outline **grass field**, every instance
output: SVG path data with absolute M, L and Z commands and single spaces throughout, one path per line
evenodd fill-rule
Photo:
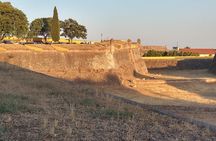
M 110 92 L 109 86 L 107 89 L 95 86 L 72 83 L 67 81 L 51 77 L 26 70 L 9 65 L 0 64 L 0 99 L 0 140 L 17 140 L 21 141 L 56 140 L 119 140 L 171 140 L 214 140 L 216 136 L 216 133 L 208 129 L 202 128 L 192 124 L 153 112 L 147 108 L 142 108 L 125 103 L 104 94 Z

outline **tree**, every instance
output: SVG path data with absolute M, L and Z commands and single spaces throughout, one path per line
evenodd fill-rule
M 57 8 L 55 6 L 54 10 L 53 19 L 52 20 L 52 24 L 51 33 L 52 39 L 54 42 L 58 42 L 60 39 L 60 22 L 59 21 Z
M 127 42 L 130 43 L 133 41 L 130 39 L 128 39 Z
M 31 37 L 43 36 L 45 40 L 45 42 L 47 42 L 47 38 L 51 35 L 51 30 L 52 18 L 38 18 L 40 19 L 36 19 L 30 24 L 30 28 L 29 35 Z
M 137 39 L 137 43 L 141 45 L 141 39 L 139 39 L 141 38 Z
M 63 30 L 63 34 L 62 35 L 69 38 L 70 40 L 69 39 L 70 43 L 74 38 L 78 38 L 79 40 L 79 38 L 86 39 L 87 35 L 87 30 L 85 26 L 81 25 L 76 21 L 72 19 L 68 19 L 64 21 L 62 26 Z
M 28 35 L 30 38 L 35 37 L 39 35 L 40 35 L 41 31 L 43 26 L 42 19 L 35 19 L 30 25 L 30 30 L 28 34 Z
M 169 56 L 198 56 L 200 55 L 195 53 L 189 52 L 185 52 L 171 51 L 164 51 L 166 52 L 162 51 L 150 50 L 148 51 L 142 56 L 147 57 L 154 57 Z
M 0 40 L 3 40 L 6 36 L 10 36 L 25 37 L 27 35 L 28 29 L 28 21 L 26 16 L 22 11 L 18 9 L 13 7 L 9 2 L 0 2 Z

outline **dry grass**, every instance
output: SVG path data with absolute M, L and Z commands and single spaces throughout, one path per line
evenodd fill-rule
M 52 47 L 56 50 L 60 52 L 68 52 L 70 50 L 68 49 L 63 47 L 52 45 Z
M 4 49 L 8 51 L 17 51 L 30 50 L 23 45 L 15 44 L 0 44 L 0 46 L 4 51 Z
M 31 51 L 35 52 L 50 51 L 66 52 L 71 51 L 103 51 L 111 48 L 104 46 L 105 45 L 98 43 L 100 44 L 58 44 L 60 45 L 56 44 L 49 45 L 41 44 L 28 44 L 24 45 L 16 44 L 0 44 L 0 51 Z
M 45 51 L 55 51 L 52 46 L 48 44 L 49 45 L 36 44 L 31 44 L 30 46 L 42 49 Z
M 25 47 L 33 51 L 38 52 L 43 52 L 44 50 L 44 49 L 36 47 L 29 45 L 25 45 Z
M 0 47 L 0 52 L 8 51 L 7 50 L 7 49 Z
M 9 66 L 5 67 L 0 65 L 0 93 L 1 99 L 0 106 L 1 108 L 1 103 L 5 103 L 8 110 L 4 110 L 0 115 L 0 140 L 20 140 L 24 141 L 49 140 L 128 140 L 203 140 L 214 140 L 216 136 L 214 132 L 196 126 L 188 123 L 155 113 L 144 108 L 141 108 L 124 103 L 104 94 L 105 90 L 97 87 L 86 85 L 70 83 L 63 80 L 53 78 L 25 70 Z

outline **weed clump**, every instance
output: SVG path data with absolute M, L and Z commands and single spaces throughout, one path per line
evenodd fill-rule
M 6 132 L 6 128 L 2 126 L 0 126 L 0 135 L 4 134 Z
M 93 106 L 97 105 L 97 103 L 95 99 L 87 98 L 83 99 L 80 103 L 81 105 L 86 106 Z
M 24 112 L 29 110 L 27 105 L 28 97 L 23 96 L 19 96 L 15 95 L 17 96 L 10 94 L 0 94 L 0 100 L 1 98 L 0 105 L 0 113 L 14 113 L 20 111 Z
M 95 118 L 98 117 L 104 119 L 112 119 L 110 118 L 117 119 L 122 119 L 120 120 L 128 119 L 132 119 L 134 115 L 135 114 L 126 110 L 124 110 L 120 111 L 115 109 L 107 108 L 108 109 L 102 109 L 94 112 L 96 113 L 93 113 L 93 117 Z

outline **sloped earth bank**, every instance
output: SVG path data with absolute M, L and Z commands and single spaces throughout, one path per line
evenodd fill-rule
M 5 141 L 9 141 L 16 140 L 21 141 L 62 140 L 100 140 L 151 140 L 155 141 L 162 140 L 166 141 L 181 140 L 216 140 L 216 133 L 206 128 L 203 128 L 187 122 L 156 113 L 144 107 L 142 108 L 128 104 L 114 99 L 104 94 L 107 93 L 106 89 L 85 85 L 75 84 L 71 82 L 54 78 L 19 68 L 18 67 L 6 64 L 0 64 L 0 100 L 0 140 Z

